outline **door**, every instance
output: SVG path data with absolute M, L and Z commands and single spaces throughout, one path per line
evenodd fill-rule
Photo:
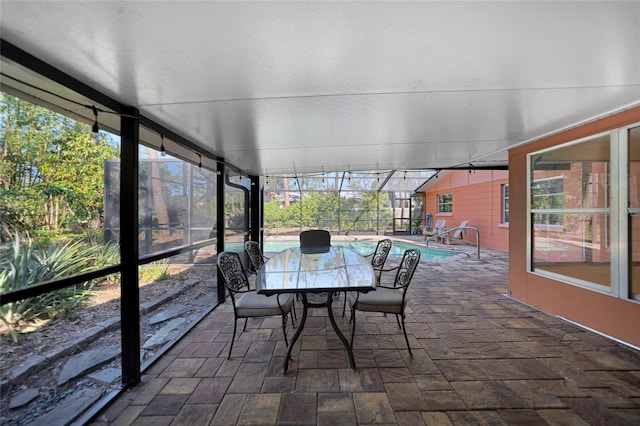
M 411 208 L 412 200 L 408 193 L 403 191 L 395 191 L 393 199 L 393 235 L 410 234 L 411 230 Z

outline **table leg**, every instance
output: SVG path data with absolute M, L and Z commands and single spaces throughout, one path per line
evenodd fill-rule
M 334 330 L 342 342 L 346 350 L 348 355 L 351 368 L 355 371 L 356 367 L 354 356 L 350 345 L 345 337 L 338 327 L 334 318 L 332 310 L 332 300 L 334 296 L 333 291 L 328 293 L 327 305 L 329 318 Z
M 287 372 L 288 368 L 289 361 L 291 358 L 291 352 L 305 325 L 308 311 L 308 302 L 307 297 L 305 293 L 301 293 L 301 296 L 303 304 L 303 315 L 298 327 L 291 340 L 289 343 L 286 354 L 282 371 L 283 374 Z

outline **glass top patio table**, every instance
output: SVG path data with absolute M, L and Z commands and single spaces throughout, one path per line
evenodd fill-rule
M 369 260 L 353 250 L 342 246 L 330 246 L 327 252 L 321 253 L 302 253 L 301 248 L 292 248 L 282 251 L 270 258 L 259 272 L 256 284 L 258 292 L 266 295 L 281 293 L 309 293 L 347 291 L 369 291 L 375 289 L 376 282 L 373 269 Z
M 272 295 L 280 293 L 295 293 L 300 296 L 303 306 L 303 315 L 300 323 L 293 337 L 289 343 L 284 361 L 283 374 L 287 371 L 292 349 L 303 329 L 305 324 L 309 307 L 327 307 L 329 318 L 333 328 L 345 347 L 352 369 L 356 369 L 352 348 L 336 324 L 332 309 L 332 302 L 336 293 L 340 292 L 355 291 L 369 292 L 376 289 L 376 281 L 374 271 L 369 260 L 353 250 L 342 246 L 330 246 L 323 252 L 303 253 L 300 248 L 289 248 L 271 257 L 258 272 L 256 283 L 257 292 L 266 295 Z M 322 303 L 310 303 L 307 296 L 310 293 L 326 293 L 326 300 Z

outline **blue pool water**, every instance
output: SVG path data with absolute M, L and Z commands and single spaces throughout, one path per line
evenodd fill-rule
M 421 260 L 436 261 L 445 259 L 458 254 L 454 252 L 429 248 L 399 241 L 393 241 L 391 251 L 389 257 L 402 257 L 405 249 L 417 249 L 421 251 Z M 377 241 L 355 240 L 357 241 L 332 241 L 332 245 L 344 245 L 354 250 L 363 255 L 371 254 L 376 249 Z M 299 240 L 284 240 L 280 241 L 264 241 L 264 253 L 275 252 L 279 252 L 288 248 L 299 247 Z M 242 251 L 243 249 L 241 244 L 231 243 L 227 243 L 227 250 Z

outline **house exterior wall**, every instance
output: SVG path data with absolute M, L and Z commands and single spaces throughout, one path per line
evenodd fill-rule
M 425 196 L 426 212 L 432 214 L 434 223 L 439 219 L 446 219 L 446 228 L 452 228 L 457 226 L 464 220 L 468 220 L 468 226 L 474 227 L 479 230 L 481 247 L 503 251 L 508 251 L 509 224 L 503 223 L 503 189 L 503 185 L 508 184 L 508 171 L 482 170 L 470 171 L 462 170 L 441 171 L 436 178 L 432 178 L 431 182 L 426 186 Z M 438 213 L 438 195 L 451 193 L 453 197 L 453 213 Z M 467 232 L 463 236 L 466 241 L 475 244 L 476 240 L 476 232 Z
M 640 108 L 633 108 L 510 150 L 509 158 L 510 210 L 509 241 L 509 291 L 512 297 L 554 315 L 557 315 L 636 346 L 640 346 L 640 302 L 620 298 L 539 275 L 528 271 L 527 258 L 527 154 L 632 124 L 640 122 Z

